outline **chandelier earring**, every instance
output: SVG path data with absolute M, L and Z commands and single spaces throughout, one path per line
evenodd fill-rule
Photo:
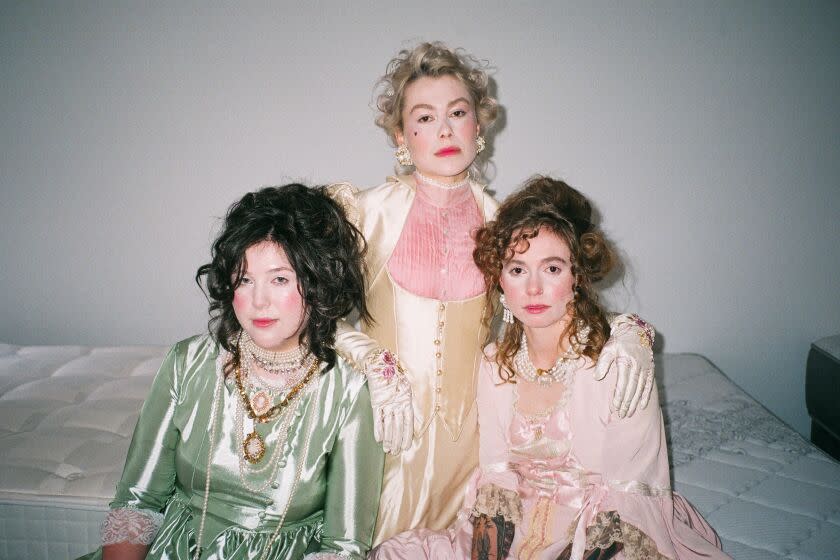
M 394 154 L 399 164 L 403 166 L 413 166 L 413 161 L 411 155 L 406 145 L 402 143 L 397 149 Z
M 482 135 L 478 135 L 476 138 L 476 153 L 480 153 L 484 150 L 486 146 L 486 142 Z
M 503 322 L 507 324 L 513 324 L 514 322 L 513 314 L 506 304 L 506 299 L 504 294 L 501 294 L 499 300 L 503 307 Z

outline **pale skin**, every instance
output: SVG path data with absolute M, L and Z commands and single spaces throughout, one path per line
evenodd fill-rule
M 245 270 L 239 286 L 235 290 L 232 305 L 238 322 L 251 337 L 257 345 L 264 349 L 277 352 L 292 350 L 298 346 L 300 335 L 304 328 L 305 310 L 305 303 L 299 289 L 297 275 L 284 250 L 281 246 L 269 241 L 263 241 L 248 248 L 245 253 Z
M 438 77 L 420 77 L 405 88 L 402 114 L 402 126 L 395 134 L 395 139 L 398 144 L 407 146 L 417 171 L 434 181 L 449 184 L 464 180 L 477 154 L 476 139 L 480 131 L 474 104 L 468 89 L 458 78 L 449 75 Z M 449 196 L 449 191 L 436 188 L 434 195 Z
M 574 294 L 574 279 L 569 248 L 564 241 L 551 231 L 542 228 L 536 237 L 529 240 L 529 249 L 523 253 L 518 253 L 504 266 L 500 279 L 500 286 L 505 294 L 508 305 L 515 318 L 521 322 L 527 339 L 531 362 L 536 368 L 549 369 L 570 345 L 569 336 L 564 334 L 570 320 L 568 309 Z M 516 385 L 519 396 L 518 407 L 524 412 L 542 412 L 551 408 L 564 389 L 556 384 L 546 388 L 519 378 Z

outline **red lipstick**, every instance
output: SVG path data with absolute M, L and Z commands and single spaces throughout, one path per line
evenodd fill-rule
M 453 146 L 443 148 L 434 153 L 439 157 L 445 157 L 459 154 L 461 153 L 461 149 Z
M 256 327 L 261 328 L 265 328 L 270 326 L 274 324 L 276 320 L 267 318 L 252 319 L 252 324 Z

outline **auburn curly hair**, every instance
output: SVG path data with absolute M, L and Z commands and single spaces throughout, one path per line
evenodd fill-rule
M 222 231 L 212 245 L 210 262 L 198 268 L 195 279 L 209 300 L 210 319 L 207 327 L 215 340 L 233 356 L 224 369 L 228 374 L 241 363 L 237 339 L 242 328 L 237 319 L 232 305 L 234 292 L 243 279 L 246 249 L 268 240 L 282 247 L 295 271 L 305 306 L 305 326 L 299 338 L 318 359 L 332 367 L 337 359 L 334 347 L 337 320 L 357 310 L 363 320 L 371 320 L 365 300 L 364 240 L 361 233 L 347 219 L 341 206 L 327 194 L 324 187 L 311 188 L 295 183 L 276 187 L 268 187 L 247 194 L 229 208 Z
M 596 361 L 609 336 L 610 328 L 605 312 L 599 303 L 593 284 L 604 278 L 615 262 L 615 254 L 601 231 L 591 223 L 592 208 L 588 199 L 578 191 L 562 181 L 545 176 L 535 176 L 527 181 L 522 188 L 507 198 L 500 207 L 495 220 L 488 223 L 477 232 L 473 257 L 486 282 L 487 313 L 484 320 L 489 323 L 498 310 L 498 295 L 501 291 L 500 278 L 503 267 L 515 254 L 527 251 L 530 239 L 534 238 L 542 228 L 546 228 L 565 241 L 570 251 L 572 270 L 575 280 L 575 296 L 568 309 L 572 319 L 563 334 L 576 344 L 580 344 L 579 335 L 583 327 L 589 327 L 590 331 L 582 354 Z M 495 361 L 500 364 L 503 381 L 515 382 L 513 359 L 519 349 L 523 328 L 521 322 L 514 320 L 514 324 L 507 327 L 497 346 Z

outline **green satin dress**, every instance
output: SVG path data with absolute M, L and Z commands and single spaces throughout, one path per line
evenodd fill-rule
M 241 436 L 237 436 L 237 387 L 232 379 L 224 380 L 220 388 L 214 441 L 210 441 L 210 421 L 217 376 L 221 374 L 220 350 L 210 337 L 203 334 L 176 344 L 165 358 L 142 409 L 111 509 L 132 508 L 163 513 L 163 521 L 149 549 L 147 559 L 192 560 L 204 499 L 208 446 L 212 446 L 211 478 L 201 557 L 222 560 L 259 559 L 285 510 L 283 525 L 267 557 L 272 560 L 296 560 L 311 552 L 331 553 L 363 560 L 370 546 L 380 495 L 384 457 L 381 446 L 374 440 L 370 398 L 364 377 L 339 358 L 334 368 L 321 373 L 300 395 L 300 403 L 288 425 L 288 437 L 279 457 L 275 477 L 260 493 L 248 489 L 241 480 L 242 475 L 253 489 L 267 483 L 272 469 L 262 474 L 240 471 Z M 277 420 L 257 427 L 266 442 L 266 453 L 260 464 L 270 461 L 283 426 Z M 101 549 L 83 558 L 101 559 Z

